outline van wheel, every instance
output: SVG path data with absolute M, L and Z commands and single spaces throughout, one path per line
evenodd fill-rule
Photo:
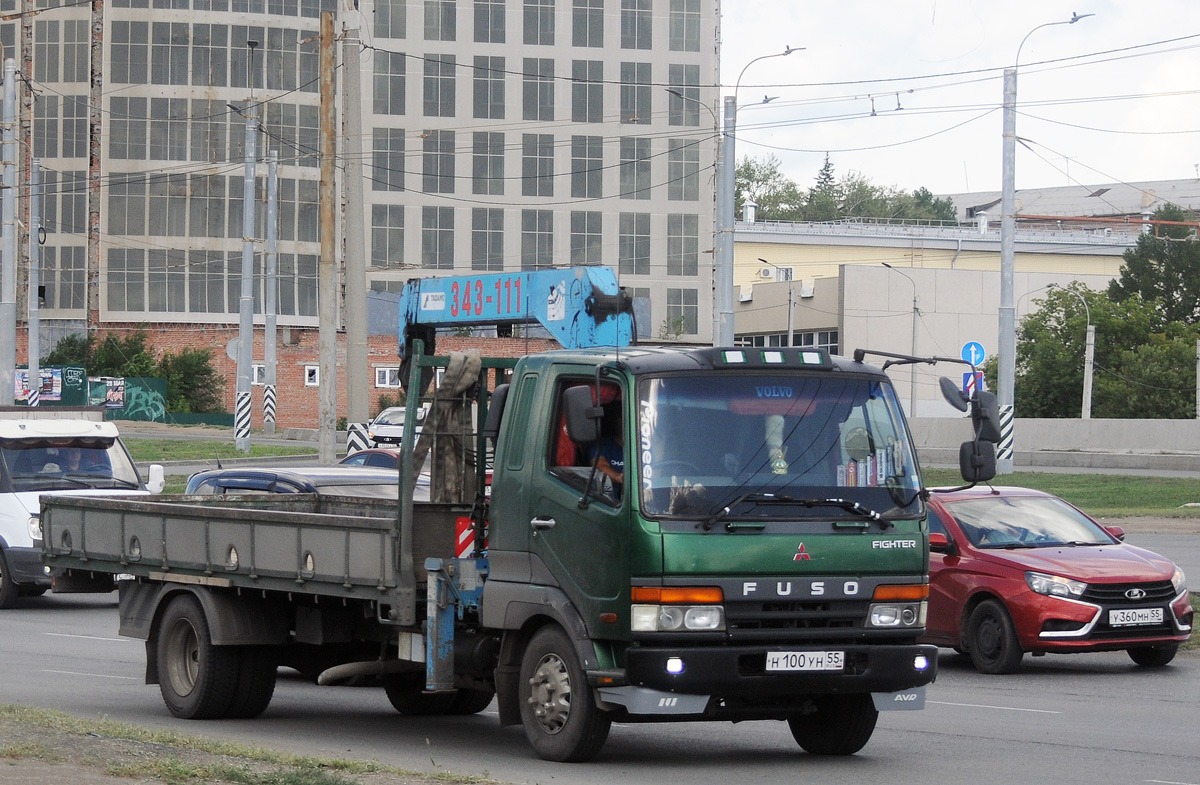
M 384 689 L 389 700 L 396 711 L 403 715 L 418 716 L 443 715 L 450 712 L 457 695 L 453 691 L 424 693 L 425 682 L 423 673 L 413 673 L 391 674 L 384 678 Z
M 1011 618 L 1002 604 L 995 600 L 986 600 L 978 605 L 970 615 L 967 626 L 967 646 L 973 665 L 979 672 L 987 674 L 1008 674 L 1018 671 L 1023 656 Z
M 574 646 L 564 631 L 555 625 L 547 625 L 535 633 L 523 654 L 519 680 L 519 707 L 525 735 L 535 752 L 544 759 L 563 762 L 580 762 L 589 760 L 598 753 L 606 741 L 611 725 L 611 717 L 597 707 L 581 666 L 577 662 Z
M 161 691 L 165 704 L 174 716 L 186 719 L 206 719 L 223 717 L 233 703 L 239 680 L 239 652 L 235 647 L 214 646 L 202 606 L 195 596 L 188 594 L 175 597 L 166 608 L 158 628 L 156 655 Z
M 260 715 L 266 710 L 272 698 L 277 679 L 278 659 L 278 647 L 262 645 L 237 646 L 238 665 L 236 687 L 231 704 L 224 716 L 231 718 L 251 719 Z
M 1137 665 L 1145 667 L 1161 667 L 1170 663 L 1174 658 L 1178 650 L 1178 644 L 1168 644 L 1170 645 L 1137 647 L 1127 650 L 1128 655 Z
M 7 609 L 13 607 L 19 595 L 19 590 L 10 572 L 3 549 L 0 549 L 0 609 Z
M 816 709 L 813 713 L 788 718 L 788 725 L 795 740 L 806 752 L 816 755 L 851 755 L 862 749 L 872 736 L 879 715 L 870 694 L 821 696 L 813 699 Z

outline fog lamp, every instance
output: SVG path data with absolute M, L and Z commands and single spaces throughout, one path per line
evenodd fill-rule
M 666 661 L 666 672 L 673 675 L 681 674 L 684 670 L 684 663 L 682 659 L 678 657 L 669 657 Z

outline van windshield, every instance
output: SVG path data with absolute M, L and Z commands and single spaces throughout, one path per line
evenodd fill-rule
M 136 468 L 121 445 L 113 439 L 83 439 L 55 438 L 51 439 L 12 439 L 0 440 L 0 463 L 6 485 L 11 492 L 66 490 L 93 488 L 125 488 L 134 489 L 142 487 Z
M 907 516 L 919 513 L 917 464 L 892 385 L 877 378 L 750 373 L 646 378 L 639 385 L 638 459 L 643 513 L 651 517 L 709 518 L 719 514 L 727 518 L 840 517 L 856 513 L 824 501 L 855 502 L 871 510 Z M 823 503 L 789 504 L 788 499 Z

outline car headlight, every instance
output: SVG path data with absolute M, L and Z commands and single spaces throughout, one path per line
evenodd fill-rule
M 1070 598 L 1078 598 L 1087 590 L 1087 583 L 1058 576 L 1035 572 L 1025 572 L 1026 583 L 1033 592 L 1043 595 Z
M 1182 569 L 1177 566 L 1176 565 L 1171 581 L 1177 595 L 1186 589 L 1186 580 L 1185 575 Z
M 723 607 L 717 606 L 646 605 L 631 605 L 631 629 L 636 632 L 712 631 L 720 631 L 725 629 Z
M 927 606 L 926 600 L 918 602 L 902 602 L 872 603 L 868 608 L 867 626 L 874 628 L 905 628 L 924 627 L 926 622 Z
M 40 541 L 43 540 L 43 531 L 40 516 L 31 516 L 28 521 L 28 530 L 30 538 L 36 541 Z

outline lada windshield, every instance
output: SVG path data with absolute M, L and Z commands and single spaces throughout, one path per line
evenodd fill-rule
M 0 461 L 3 473 L 3 483 L 9 492 L 72 490 L 93 488 L 114 489 L 137 489 L 142 487 L 136 468 L 121 445 L 113 439 L 87 439 L 56 438 L 52 439 L 0 439 Z
M 642 512 L 649 517 L 711 518 L 866 517 L 853 504 L 886 516 L 911 515 L 919 508 L 917 466 L 892 385 L 877 379 L 826 375 L 804 376 L 747 373 L 694 376 L 670 376 L 644 379 L 639 386 L 638 457 Z

